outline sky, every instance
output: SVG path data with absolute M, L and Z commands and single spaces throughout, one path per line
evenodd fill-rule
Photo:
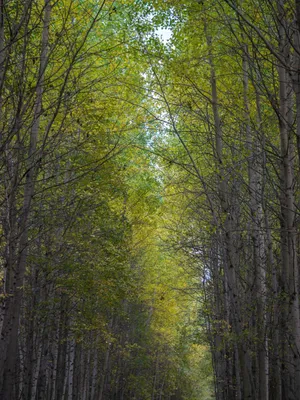
M 164 28 L 158 28 L 156 31 L 156 33 L 160 38 L 163 42 L 164 43 L 166 44 L 171 37 L 172 35 L 172 31 L 170 29 Z

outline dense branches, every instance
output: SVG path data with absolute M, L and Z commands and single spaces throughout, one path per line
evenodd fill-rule
M 166 67 L 171 73 L 165 83 L 172 88 L 162 95 L 167 103 L 164 114 L 171 122 L 167 133 L 177 135 L 183 148 L 174 161 L 182 169 L 177 174 L 186 209 L 174 240 L 191 258 L 191 263 L 202 277 L 205 286 L 199 290 L 205 293 L 209 337 L 212 349 L 216 381 L 216 399 L 296 399 L 299 392 L 299 252 L 298 233 L 299 149 L 298 144 L 299 116 L 299 45 L 298 4 L 288 1 L 239 2 L 215 2 L 189 2 L 184 8 L 174 2 L 174 9 L 185 22 L 175 25 L 173 43 L 177 47 L 172 49 Z M 164 70 L 160 71 L 159 82 L 165 79 Z M 163 157 L 174 158 L 170 152 Z M 162 88 L 161 82 L 157 84 L 158 90 Z
M 206 387 L 195 387 L 198 377 L 189 373 L 197 367 L 206 353 L 191 334 L 186 333 L 191 321 L 195 322 L 196 304 L 174 289 L 182 289 L 188 277 L 180 267 L 180 258 L 173 257 L 163 244 L 165 235 L 160 220 L 163 204 L 163 186 L 154 157 L 137 149 L 148 146 L 148 128 L 151 124 L 151 113 L 146 101 L 144 68 L 147 64 L 139 52 L 136 30 L 127 28 L 145 8 L 128 2 L 58 1 L 17 0 L 0 2 L 0 146 L 2 154 L 0 168 L 1 263 L 0 366 L 0 396 L 2 400 L 39 399 L 91 400 L 120 399 L 170 399 L 176 393 L 177 398 L 187 395 L 192 399 L 201 391 L 209 393 L 209 378 Z M 148 23 L 143 16 L 142 21 L 146 28 Z
M 0 149 L 1 287 L 0 397 L 4 399 L 150 400 L 211 398 L 211 381 L 202 368 L 209 365 L 206 346 L 210 346 L 215 379 L 215 399 L 296 399 L 300 390 L 299 235 L 300 89 L 300 4 L 289 0 L 199 1 L 134 2 L 105 0 L 101 2 L 87 1 L 0 1 Z M 157 37 L 157 26 L 172 29 L 172 37 L 167 44 Z M 197 368 L 204 381 L 202 386 L 197 384 Z

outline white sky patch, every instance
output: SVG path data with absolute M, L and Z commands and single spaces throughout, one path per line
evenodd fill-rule
M 171 39 L 172 35 L 172 30 L 167 28 L 157 28 L 155 32 L 160 39 L 164 44 L 167 44 L 170 39 Z

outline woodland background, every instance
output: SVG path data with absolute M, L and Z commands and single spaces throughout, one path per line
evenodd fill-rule
M 292 0 L 165 0 L 146 1 L 106 0 L 0 0 L 0 236 L 0 302 L 0 398 L 4 400 L 164 400 L 296 399 L 300 390 L 299 231 L 300 113 L 300 0 Z M 163 41 L 158 34 L 166 28 L 171 38 Z

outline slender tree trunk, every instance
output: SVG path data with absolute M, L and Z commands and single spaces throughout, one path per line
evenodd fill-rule
M 103 370 L 101 378 L 99 393 L 98 400 L 102 400 L 103 398 L 104 391 L 107 375 L 109 363 L 110 352 L 110 348 L 111 344 L 109 342 L 105 354 L 105 358 L 104 363 Z
M 68 375 L 69 369 L 69 352 L 67 347 L 65 362 L 64 378 L 63 385 L 62 396 L 62 400 L 66 400 L 66 397 L 68 385 L 68 381 L 69 373 Z
M 154 376 L 153 378 L 152 391 L 151 400 L 155 400 L 156 396 L 156 387 L 158 374 L 159 368 L 159 356 L 158 352 L 156 353 L 155 366 Z
M 55 335 L 53 342 L 53 368 L 51 380 L 51 392 L 52 392 L 51 396 L 51 400 L 56 400 L 56 385 L 58 369 L 59 342 L 60 322 L 58 321 L 57 327 Z
M 97 386 L 98 367 L 98 350 L 96 349 L 95 351 L 93 363 L 92 383 L 91 392 L 91 400 L 94 400 Z
M 73 339 L 72 338 L 69 342 L 69 359 L 68 378 L 68 400 L 72 400 L 73 396 L 74 373 L 75 351 L 75 340 Z
M 300 392 L 300 328 L 299 305 L 299 269 L 297 255 L 297 239 L 295 198 L 294 187 L 294 151 L 292 127 L 293 115 L 293 108 L 292 104 L 293 98 L 289 73 L 284 66 L 279 65 L 278 69 L 279 77 L 279 90 L 280 112 L 279 119 L 281 146 L 281 155 L 282 161 L 281 166 L 282 188 L 281 204 L 282 214 L 282 274 L 286 292 L 288 295 L 288 303 L 286 307 L 285 325 L 284 329 L 290 330 L 293 338 L 293 344 L 287 351 L 286 365 L 289 372 L 289 379 L 293 379 L 291 383 L 288 382 L 286 376 L 285 389 L 291 398 L 296 398 Z M 279 50 L 286 60 L 288 60 L 290 45 L 287 33 L 284 5 L 282 1 L 277 1 L 279 20 Z M 294 364 L 294 368 L 290 367 Z
M 244 45 L 243 69 L 244 103 L 246 131 L 246 138 L 248 145 L 249 154 L 248 161 L 249 188 L 250 200 L 250 209 L 251 221 L 250 225 L 253 250 L 254 271 L 255 281 L 255 289 L 257 316 L 256 321 L 258 341 L 257 343 L 258 387 L 258 398 L 268 400 L 269 396 L 268 389 L 268 363 L 267 346 L 266 323 L 266 256 L 264 230 L 263 197 L 263 166 L 264 162 L 263 155 L 264 150 L 262 147 L 263 137 L 261 115 L 259 95 L 256 92 L 257 118 L 257 130 L 259 137 L 255 135 L 251 128 L 250 113 L 250 105 L 248 97 L 248 48 Z
M 37 343 L 38 341 L 38 346 L 37 351 L 35 365 L 33 374 L 32 378 L 31 391 L 31 400 L 36 400 L 38 382 L 40 371 L 41 362 L 43 346 L 43 333 L 41 333 L 40 338 L 35 339 Z
M 91 349 L 89 348 L 87 352 L 87 353 L 86 357 L 83 357 L 83 359 L 86 358 L 86 363 L 87 364 L 83 365 L 84 377 L 84 386 L 82 400 L 86 400 L 89 399 L 89 393 L 90 395 L 89 388 L 89 374 L 90 368 L 89 368 L 91 360 Z M 92 398 L 91 400 L 93 400 Z
M 296 98 L 296 133 L 297 141 L 298 163 L 300 167 L 300 0 L 295 0 L 296 10 L 296 19 L 297 29 L 295 33 L 294 48 L 295 46 L 295 60 L 294 71 L 292 72 L 293 84 L 295 94 Z

